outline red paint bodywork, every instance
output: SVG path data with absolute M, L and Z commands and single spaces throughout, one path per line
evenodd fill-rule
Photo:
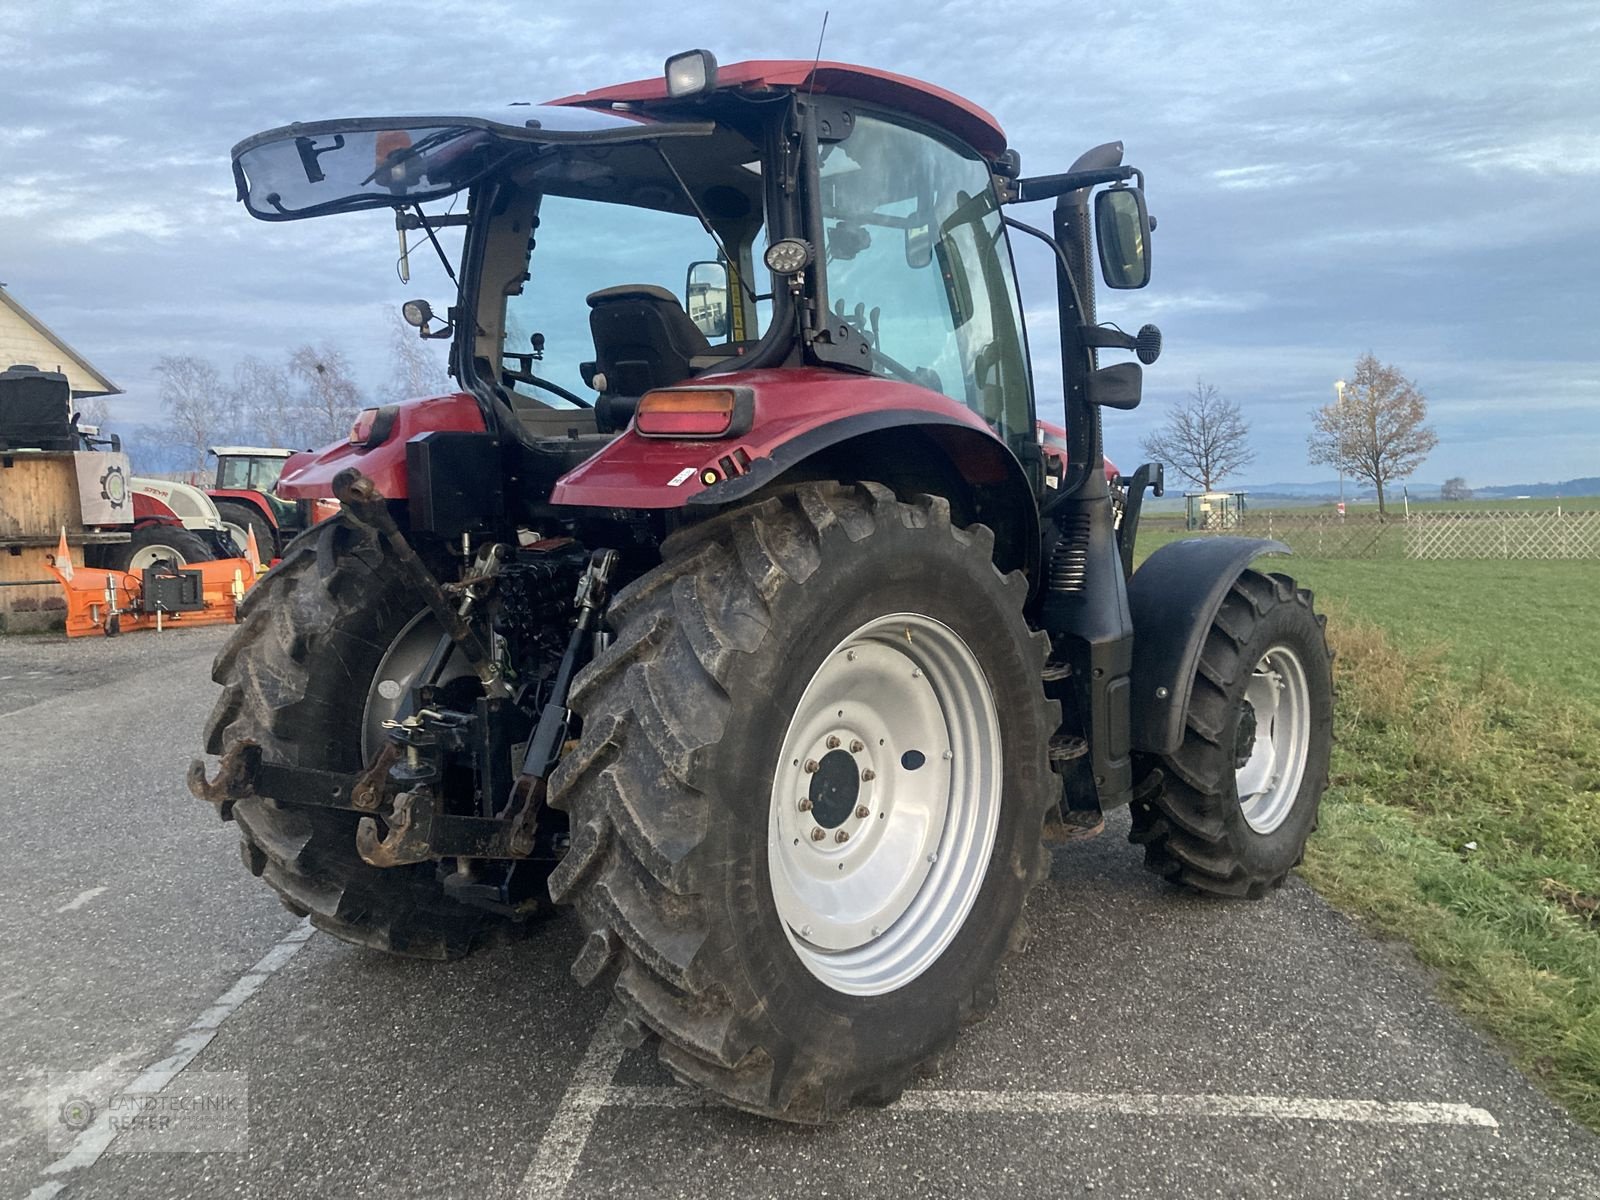
M 278 525 L 276 514 L 260 493 L 249 489 L 214 489 L 207 489 L 207 494 L 213 501 L 220 499 L 236 501 L 252 505 L 275 530 Z
M 828 61 L 814 63 L 809 60 L 753 60 L 718 67 L 717 90 L 735 89 L 755 91 L 770 88 L 809 89 L 818 93 L 876 102 L 940 126 L 959 136 L 981 154 L 993 160 L 1006 149 L 1006 135 L 994 116 L 957 94 L 919 80 L 891 72 Z M 664 101 L 668 99 L 664 75 L 657 76 L 554 99 L 549 104 L 606 107 L 614 103 Z
M 343 441 L 319 451 L 304 451 L 288 458 L 276 485 L 274 494 L 289 500 L 332 498 L 332 480 L 345 467 L 356 467 L 373 481 L 382 495 L 396 500 L 409 496 L 406 472 L 406 443 L 415 435 L 439 430 L 473 432 L 484 432 L 486 428 L 477 400 L 469 394 L 458 392 L 443 396 L 404 401 L 398 404 L 394 426 L 388 437 L 377 446 L 359 447 Z
M 173 525 L 181 526 L 182 522 L 170 508 L 155 498 L 138 491 L 132 491 L 133 520 L 135 528 L 152 524 Z
M 749 388 L 754 395 L 754 418 L 748 434 L 722 439 L 675 439 L 641 436 L 630 428 L 590 459 L 557 481 L 551 503 L 576 506 L 654 509 L 681 507 L 706 488 L 699 473 L 709 467 L 724 475 L 721 458 L 755 464 L 795 438 L 845 417 L 888 412 L 919 412 L 964 426 L 999 444 L 983 418 L 948 397 L 908 383 L 811 367 L 754 370 L 696 380 L 695 387 L 726 385 Z
M 1041 440 L 1042 452 L 1047 460 L 1058 461 L 1064 471 L 1067 461 L 1065 450 L 1067 431 L 1063 426 L 1041 420 L 1036 423 L 1044 436 Z M 1104 463 L 1107 478 L 1110 482 L 1119 475 L 1119 471 L 1109 458 L 1105 458 Z

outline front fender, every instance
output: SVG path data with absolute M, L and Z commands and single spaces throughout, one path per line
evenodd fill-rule
M 1175 541 L 1155 551 L 1135 572 L 1127 587 L 1134 632 L 1134 652 L 1132 674 L 1132 747 L 1137 750 L 1164 755 L 1175 753 L 1181 744 L 1194 675 L 1207 634 L 1233 582 L 1254 558 L 1266 554 L 1291 554 L 1290 548 L 1278 541 L 1238 537 L 1207 537 Z

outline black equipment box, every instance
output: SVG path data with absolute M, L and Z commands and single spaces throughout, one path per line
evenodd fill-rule
M 452 539 L 493 522 L 501 516 L 504 504 L 501 483 L 503 471 L 498 443 L 492 434 L 460 431 L 435 431 L 412 438 L 406 445 L 410 528 Z
M 66 376 L 60 373 L 43 371 L 29 365 L 14 365 L 0 373 L 0 450 L 31 449 L 50 451 L 72 451 L 80 447 L 71 420 L 71 390 Z
M 203 610 L 205 606 L 203 594 L 203 575 L 199 570 L 175 569 L 163 564 L 142 570 L 140 609 L 147 613 L 161 612 L 171 613 Z

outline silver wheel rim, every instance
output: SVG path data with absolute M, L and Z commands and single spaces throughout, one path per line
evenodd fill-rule
M 179 568 L 188 566 L 186 557 L 171 546 L 159 544 L 143 546 L 130 557 L 128 572 L 137 572 L 150 568 L 161 562 L 167 562 Z
M 1306 673 L 1296 653 L 1282 645 L 1269 649 L 1254 668 L 1243 699 L 1241 722 L 1251 722 L 1243 726 L 1235 750 L 1237 794 L 1246 823 L 1259 834 L 1269 834 L 1278 828 L 1288 816 L 1299 793 L 1307 761 L 1310 736 L 1310 700 Z
M 1003 773 L 999 723 L 991 690 L 977 657 L 957 633 L 930 617 L 899 612 L 867 622 L 837 645 L 823 660 L 802 694 L 784 738 L 770 799 L 768 862 L 772 894 L 788 940 L 809 972 L 835 991 L 855 995 L 887 994 L 917 978 L 942 955 L 966 921 L 984 881 L 998 829 Z
M 426 665 L 443 636 L 442 629 L 431 612 L 425 610 L 411 619 L 390 644 L 369 686 L 362 719 L 362 760 L 371 763 L 386 742 L 384 722 L 395 718 L 406 693 Z M 460 677 L 473 674 L 463 655 L 453 650 L 435 684 L 444 686 Z

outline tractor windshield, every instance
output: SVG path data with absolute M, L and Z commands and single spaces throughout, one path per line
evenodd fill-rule
M 1030 384 L 1009 251 L 987 164 L 975 152 L 927 131 L 862 112 L 848 139 L 821 147 L 821 181 L 829 293 L 835 312 L 856 324 L 873 345 L 877 372 L 917 382 L 970 406 L 1012 444 L 1032 440 Z

